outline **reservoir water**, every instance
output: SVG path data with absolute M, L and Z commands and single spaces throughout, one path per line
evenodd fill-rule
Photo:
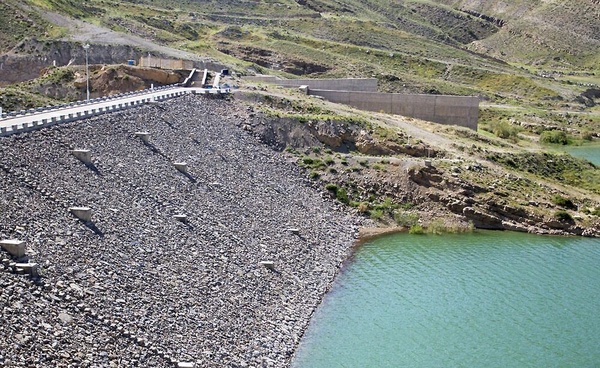
M 293 361 L 294 368 L 378 367 L 598 367 L 600 363 L 600 239 L 538 236 L 522 233 L 478 231 L 472 234 L 438 236 L 399 234 L 378 238 L 360 247 L 316 312 Z
M 587 159 L 588 160 L 598 166 L 600 166 L 600 144 L 588 144 L 590 145 L 578 146 L 571 146 L 566 148 L 566 151 L 573 156 Z

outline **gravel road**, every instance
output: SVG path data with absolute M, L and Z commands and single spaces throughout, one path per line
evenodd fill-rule
M 41 264 L 43 277 L 38 281 L 10 272 L 8 254 L 1 252 L 0 282 L 0 366 L 102 367 L 133 366 L 171 367 L 177 361 L 198 362 L 197 367 L 286 367 L 315 309 L 330 286 L 343 261 L 349 256 L 360 222 L 311 184 L 296 166 L 284 156 L 258 143 L 258 139 L 239 129 L 251 112 L 235 102 L 198 96 L 186 96 L 171 101 L 6 138 L 0 138 L 0 180 L 3 190 L 0 199 L 0 239 L 17 238 L 26 241 L 29 259 Z M 92 210 L 92 222 L 82 223 L 68 212 L 70 206 L 89 206 Z M 77 148 L 91 149 L 93 165 L 85 166 L 68 151 Z M 144 130 L 152 134 L 146 145 L 133 133 Z M 177 171 L 172 162 L 187 161 L 188 174 Z M 275 272 L 260 265 L 261 261 L 274 261 Z M 175 214 L 187 214 L 187 224 L 173 219 Z

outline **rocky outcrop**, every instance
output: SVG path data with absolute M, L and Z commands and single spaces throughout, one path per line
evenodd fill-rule
M 462 12 L 466 13 L 484 20 L 488 22 L 492 23 L 498 27 L 503 27 L 506 23 L 506 21 L 495 17 L 479 13 L 479 12 L 473 10 L 467 9 L 461 9 Z
M 367 155 L 387 155 L 404 154 L 416 157 L 436 157 L 441 153 L 436 149 L 423 143 L 413 144 L 403 144 L 389 140 L 380 139 L 359 124 L 341 119 L 308 119 L 268 117 L 262 114 L 256 114 L 251 121 L 244 124 L 247 130 L 251 131 L 265 143 L 277 149 L 281 150 L 287 147 L 296 148 L 315 146 L 323 146 L 341 152 L 357 151 Z
M 388 198 L 397 203 L 410 203 L 420 206 L 422 217 L 441 216 L 456 216 L 465 223 L 471 222 L 476 228 L 519 231 L 546 234 L 600 236 L 600 229 L 594 225 L 583 227 L 578 222 L 558 219 L 551 216 L 557 209 L 548 208 L 548 216 L 541 216 L 533 210 L 503 199 L 508 195 L 489 187 L 484 187 L 460 178 L 462 170 L 480 173 L 485 170 L 480 164 L 470 164 L 462 168 L 455 166 L 445 169 L 437 168 L 430 161 L 416 158 L 440 156 L 444 154 L 422 143 L 413 145 L 377 138 L 361 125 L 340 120 L 299 120 L 295 118 L 277 118 L 255 114 L 250 122 L 243 123 L 244 128 L 265 143 L 280 150 L 286 147 L 307 151 L 319 146 L 347 154 L 353 152 L 374 157 L 371 162 L 377 163 L 382 160 L 376 157 L 387 157 L 400 154 L 409 156 L 398 160 L 394 165 L 387 165 L 384 170 L 369 168 L 368 159 L 361 168 L 333 168 L 333 174 L 320 172 L 319 177 L 324 183 L 331 182 L 346 189 L 353 201 L 362 202 Z M 506 180 L 520 180 L 510 174 Z M 349 160 L 354 156 L 350 154 L 345 157 Z M 498 175 L 489 173 L 485 175 Z

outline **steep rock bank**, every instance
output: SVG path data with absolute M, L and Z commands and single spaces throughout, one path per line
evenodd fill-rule
M 282 150 L 287 147 L 301 157 L 297 159 L 299 164 L 314 170 L 306 172 L 315 180 L 317 185 L 325 186 L 334 184 L 345 189 L 341 201 L 358 203 L 358 209 L 370 202 L 370 207 L 380 208 L 385 200 L 410 208 L 419 214 L 422 223 L 427 224 L 440 217 L 451 227 L 468 227 L 470 223 L 477 228 L 520 231 L 542 234 L 600 236 L 600 219 L 596 218 L 585 223 L 569 218 L 557 218 L 556 214 L 562 209 L 549 202 L 538 203 L 530 200 L 526 203 L 516 203 L 507 191 L 515 183 L 537 186 L 531 180 L 508 173 L 493 165 L 463 164 L 463 159 L 447 152 L 432 147 L 423 142 L 407 144 L 397 137 L 382 139 L 376 135 L 374 130 L 359 124 L 336 119 L 306 121 L 302 119 L 274 117 L 256 113 L 251 121 L 242 123 L 241 127 L 274 148 Z M 323 149 L 337 154 L 337 159 L 331 154 L 314 159 L 306 156 Z M 469 180 L 462 177 L 465 172 L 471 178 L 492 182 L 488 187 L 480 185 L 478 180 Z M 384 226 L 395 226 L 394 222 L 382 220 Z M 547 188 L 551 193 L 558 191 Z M 338 196 L 334 189 L 333 196 Z
M 27 242 L 29 259 L 41 264 L 43 278 L 36 285 L 25 277 L 8 272 L 10 259 L 2 263 L 0 298 L 2 306 L 0 337 L 1 364 L 10 366 L 22 363 L 31 366 L 138 366 L 171 367 L 174 361 L 197 361 L 201 367 L 245 366 L 286 367 L 312 314 L 350 251 L 360 220 L 348 215 L 345 207 L 314 190 L 299 168 L 236 127 L 248 118 L 248 112 L 232 102 L 188 96 L 168 102 L 104 116 L 0 140 L 2 195 L 0 199 L 0 238 L 18 238 Z M 68 212 L 70 206 L 90 206 L 93 220 L 84 224 Z M 84 147 L 92 151 L 92 164 L 87 166 L 77 160 L 68 150 Z M 187 161 L 188 173 L 177 172 L 172 162 Z M 145 130 L 152 134 L 146 145 L 133 133 Z M 274 262 L 274 272 L 258 264 L 266 260 Z M 174 220 L 175 214 L 187 214 L 187 223 Z

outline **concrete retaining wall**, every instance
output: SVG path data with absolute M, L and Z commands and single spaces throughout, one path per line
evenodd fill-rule
M 391 113 L 448 125 L 457 125 L 477 130 L 477 122 L 479 114 L 479 98 L 475 96 L 422 95 L 363 92 L 324 90 L 309 88 L 309 94 L 322 97 L 331 102 L 346 104 L 362 110 Z
M 361 91 L 376 92 L 378 87 L 378 81 L 374 78 L 353 78 L 331 79 L 281 79 L 275 76 L 263 75 L 257 76 L 249 76 L 243 78 L 249 81 L 268 83 L 286 87 L 299 87 L 304 85 L 308 85 L 310 89 L 343 91 Z
M 139 66 L 146 67 L 152 67 L 164 69 L 177 70 L 190 70 L 194 68 L 194 62 L 190 60 L 167 59 L 163 58 L 145 56 L 140 58 L 139 62 Z

